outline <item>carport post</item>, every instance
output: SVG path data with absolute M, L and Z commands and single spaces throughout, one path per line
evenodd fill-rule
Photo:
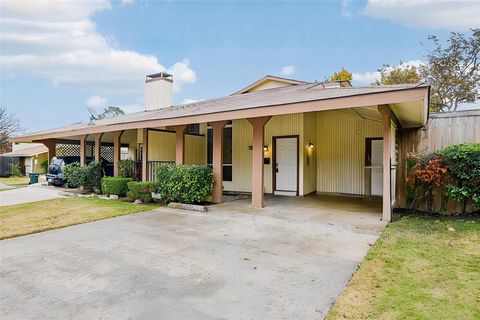
M 52 140 L 45 140 L 41 142 L 48 148 L 48 162 L 50 166 L 51 164 L 51 160 L 55 155 L 56 157 L 56 142 Z
M 142 140 L 143 138 L 142 145 L 142 181 L 146 182 L 147 180 L 148 182 L 148 175 L 147 177 L 148 171 L 148 153 L 149 135 L 148 137 L 149 132 L 148 128 L 143 128 L 142 131 Z
M 211 122 L 210 124 L 213 129 L 213 151 L 212 158 L 214 183 L 214 187 L 212 201 L 215 203 L 223 203 L 223 134 L 224 128 L 228 121 L 219 121 L 217 122 Z
M 270 120 L 271 116 L 264 116 L 266 117 L 249 118 L 248 120 L 252 126 L 253 132 L 253 139 L 252 162 L 252 206 L 256 208 L 263 208 L 264 190 L 264 128 L 266 123 Z
M 391 221 L 391 210 L 392 212 L 391 203 L 391 111 L 388 105 L 378 105 L 378 111 L 382 114 L 383 134 L 383 195 L 382 220 L 389 222 Z
M 114 177 L 118 176 L 119 172 L 120 151 L 121 145 L 121 137 L 123 133 L 123 130 L 119 130 L 121 131 L 116 131 L 112 134 L 114 134 L 113 140 L 114 144 L 114 157 L 113 161 L 114 169 Z
M 184 164 L 185 156 L 185 130 L 187 125 L 179 125 L 175 127 L 176 133 L 176 164 L 178 165 L 182 165 Z
M 94 136 L 95 141 L 94 148 L 95 161 L 98 162 L 100 162 L 101 158 L 101 141 L 103 134 L 104 133 L 98 133 L 94 134 Z
M 89 135 L 84 135 L 80 137 L 80 166 L 83 167 L 85 166 L 86 162 L 86 140 L 88 136 Z

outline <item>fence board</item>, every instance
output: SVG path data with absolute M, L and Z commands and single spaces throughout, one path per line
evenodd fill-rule
M 461 111 L 446 113 L 431 113 L 427 124 L 424 128 L 416 129 L 399 129 L 397 133 L 398 155 L 399 162 L 397 169 L 397 184 L 396 201 L 397 207 L 403 208 L 407 206 L 407 186 L 406 181 L 407 177 L 406 158 L 409 152 L 420 153 L 418 152 L 430 153 L 451 145 L 463 143 L 480 142 L 480 110 L 472 110 L 470 111 Z M 461 204 L 455 203 L 436 197 L 433 204 L 434 210 L 443 210 L 447 209 L 451 212 L 461 212 Z M 425 203 L 419 203 L 417 209 L 425 209 Z

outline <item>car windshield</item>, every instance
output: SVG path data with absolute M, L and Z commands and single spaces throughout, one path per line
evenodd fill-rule
M 57 164 L 54 164 L 50 165 L 48 172 L 50 174 L 59 174 L 61 171 L 61 166 Z

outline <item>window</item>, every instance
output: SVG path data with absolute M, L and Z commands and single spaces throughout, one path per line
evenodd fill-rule
M 223 134 L 223 181 L 233 181 L 233 145 L 232 141 L 233 137 L 232 123 L 230 120 L 224 129 Z M 208 127 L 207 132 L 207 164 L 212 167 L 213 161 L 213 129 L 210 127 Z
M 198 123 L 194 124 L 191 124 L 187 125 L 185 132 L 185 133 L 190 134 L 199 134 L 200 132 L 200 124 Z
M 120 160 L 125 160 L 129 159 L 129 148 L 127 147 L 121 147 L 120 150 Z

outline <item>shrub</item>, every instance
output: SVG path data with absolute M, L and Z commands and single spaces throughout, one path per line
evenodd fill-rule
M 127 197 L 132 201 L 134 201 L 138 199 L 142 201 L 144 203 L 148 203 L 153 201 L 152 196 L 153 195 L 151 195 L 154 190 L 155 183 L 153 182 L 138 182 L 132 181 L 127 183 L 128 188 Z
M 122 197 L 126 196 L 126 195 L 128 191 L 128 182 L 132 181 L 132 179 L 130 178 L 118 177 L 103 177 L 102 180 L 102 192 L 107 195 L 117 195 Z
M 159 196 L 162 202 L 173 202 L 171 201 L 186 203 L 201 203 L 213 192 L 213 173 L 211 168 L 207 166 L 191 165 L 159 165 L 156 172 L 157 180 L 158 181 L 155 186 L 155 191 Z
M 82 185 L 85 190 L 90 191 L 101 192 L 101 184 L 102 178 L 104 174 L 103 168 L 101 162 L 91 161 L 87 166 L 83 167 L 84 175 L 84 180 Z
M 42 171 L 43 174 L 46 174 L 48 171 L 49 161 L 50 160 L 46 159 L 44 160 L 40 163 L 40 167 Z
M 447 185 L 447 195 L 451 198 L 458 201 L 463 201 L 463 210 L 465 213 L 466 207 L 466 201 L 471 198 L 472 204 L 475 208 L 480 208 L 480 143 L 469 143 L 454 145 L 439 150 L 439 154 L 441 154 L 448 169 L 449 181 Z
M 80 166 L 81 165 L 77 162 L 73 162 L 73 163 L 65 165 L 63 169 L 64 177 L 64 183 L 67 187 L 74 188 L 78 188 L 83 184 L 84 180 L 84 172 Z
M 77 162 L 65 165 L 63 170 L 64 174 L 64 178 L 66 186 L 73 188 L 83 187 L 85 190 L 99 192 L 101 189 L 101 180 L 103 176 L 103 170 L 102 166 L 100 162 L 92 161 L 87 166 L 81 167 L 79 163 Z
M 119 176 L 122 177 L 127 178 L 131 178 L 135 179 L 136 177 L 136 169 L 135 162 L 132 160 L 122 160 L 120 161 L 119 162 Z
M 12 162 L 9 167 L 10 171 L 10 175 L 16 177 L 17 177 L 21 176 L 21 172 L 20 168 L 18 164 L 13 164 Z

